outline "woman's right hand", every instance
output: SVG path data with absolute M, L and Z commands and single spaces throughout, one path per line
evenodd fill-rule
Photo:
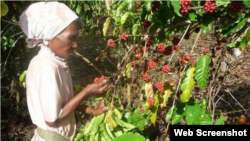
M 87 87 L 85 88 L 89 96 L 90 93 L 91 94 L 101 94 L 105 92 L 107 90 L 108 86 L 108 81 L 107 80 L 103 80 L 103 81 L 97 84 L 95 83 L 87 85 Z

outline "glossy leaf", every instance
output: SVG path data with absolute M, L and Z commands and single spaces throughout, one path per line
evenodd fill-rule
M 127 1 L 123 1 L 119 6 L 116 11 L 118 11 L 116 13 L 116 17 L 120 17 L 122 12 L 127 5 L 129 3 Z
M 195 82 L 194 79 L 194 74 L 195 68 L 193 67 L 191 67 L 186 71 L 184 79 L 181 84 L 182 95 L 181 93 L 180 98 L 183 103 L 184 102 L 188 102 L 189 100 L 192 96 L 191 91 L 193 90 Z
M 108 17 L 105 22 L 103 26 L 103 36 L 105 37 L 110 23 L 111 19 L 111 17 Z
M 130 12 L 127 12 L 122 16 L 121 21 L 121 25 L 123 25 L 126 21 L 130 14 Z
M 168 111 L 166 115 L 165 120 L 167 122 L 171 119 L 174 111 L 172 111 L 176 108 L 175 107 L 174 105 L 173 107 L 171 107 Z M 171 113 L 172 113 L 172 114 L 171 115 Z
M 222 113 L 220 117 L 220 118 L 216 120 L 214 124 L 217 125 L 224 125 L 226 120 L 226 119 Z
M 201 109 L 199 105 L 200 104 L 196 104 L 192 105 L 188 105 L 186 109 L 186 120 L 188 125 L 198 125 L 199 123 L 199 119 L 201 115 Z
M 182 17 L 182 15 L 180 13 L 181 6 L 180 1 L 172 0 L 171 1 L 171 5 L 173 6 L 174 10 L 174 11 L 178 16 Z
M 207 55 L 205 55 L 201 57 L 200 58 L 197 62 L 195 68 L 195 78 L 199 87 L 202 89 L 207 86 L 208 82 L 209 82 L 210 70 L 210 66 L 209 66 L 211 62 L 211 60 L 209 56 Z
M 208 114 L 202 113 L 199 119 L 199 125 L 211 125 L 211 116 Z
M 154 0 L 147 0 L 147 2 L 146 0 L 144 4 L 145 6 L 147 11 L 150 12 L 151 10 L 151 5 L 153 1 Z
M 182 121 L 184 118 L 184 117 L 186 114 L 185 109 L 186 111 L 186 104 L 184 103 L 179 103 L 179 105 L 178 103 L 174 109 L 173 115 L 172 118 L 172 123 L 173 125 L 178 123 Z

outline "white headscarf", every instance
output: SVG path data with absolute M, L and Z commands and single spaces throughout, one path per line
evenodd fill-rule
M 26 34 L 27 38 L 28 47 L 31 48 L 35 47 L 39 44 L 46 41 L 51 40 L 55 37 L 67 27 L 75 20 L 79 17 L 68 7 L 65 4 L 57 2 L 38 2 L 31 5 L 21 14 L 19 23 L 24 33 Z

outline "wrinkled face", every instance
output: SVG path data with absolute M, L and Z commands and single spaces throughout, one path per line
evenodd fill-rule
M 76 40 L 77 42 L 77 37 L 79 33 L 79 29 L 76 23 L 72 23 L 61 33 L 53 39 L 50 42 L 49 40 L 49 45 L 48 45 L 51 51 L 57 55 L 63 58 L 68 58 L 72 55 L 74 51 L 77 47 L 78 46 Z

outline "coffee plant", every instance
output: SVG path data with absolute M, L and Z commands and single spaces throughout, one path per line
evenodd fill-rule
M 129 0 L 125 1 L 69 1 L 64 2 L 79 15 L 83 23 L 82 38 L 92 39 L 99 33 L 106 42 L 105 46 L 100 55 L 96 57 L 95 62 L 105 59 L 104 54 L 109 54 L 109 56 L 116 59 L 116 71 L 111 74 L 103 75 L 88 59 L 83 58 L 100 73 L 92 83 L 98 83 L 105 79 L 109 79 L 110 87 L 106 94 L 102 97 L 96 99 L 97 102 L 104 97 L 106 104 L 111 106 L 112 110 L 94 117 L 87 123 L 82 125 L 82 128 L 75 138 L 75 141 L 82 140 L 103 140 L 107 141 L 112 140 L 144 140 L 156 137 L 152 134 L 157 133 L 161 140 L 169 138 L 169 125 L 179 124 L 186 125 L 221 125 L 225 124 L 226 119 L 223 113 L 216 113 L 216 107 L 221 97 L 219 93 L 224 85 L 223 80 L 230 74 L 230 70 L 221 70 L 220 65 L 227 51 L 238 47 L 243 53 L 250 44 L 250 1 L 211 1 L 213 0 L 201 1 L 184 0 L 176 1 L 156 1 L 152 0 L 144 1 L 138 1 Z M 5 44 L 13 44 L 13 40 L 6 38 Z M 202 49 L 200 43 L 210 41 L 210 44 L 202 44 Z

